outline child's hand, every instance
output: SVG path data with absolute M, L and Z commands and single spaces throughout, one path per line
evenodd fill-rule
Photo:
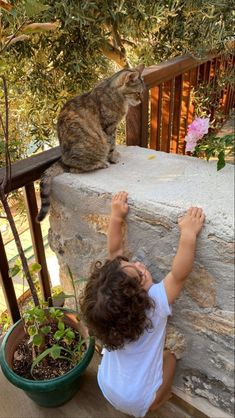
M 124 219 L 126 216 L 128 212 L 128 208 L 129 209 L 127 201 L 128 193 L 124 191 L 122 191 L 115 194 L 112 199 L 111 210 L 111 216 L 117 218 Z
M 205 219 L 205 215 L 202 209 L 197 207 L 191 207 L 183 217 L 179 218 L 178 222 L 181 233 L 186 233 L 190 235 L 196 235 L 196 237 L 202 228 Z

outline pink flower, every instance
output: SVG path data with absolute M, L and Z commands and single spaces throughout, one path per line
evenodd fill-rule
M 198 140 L 202 139 L 204 135 L 208 133 L 209 127 L 209 118 L 204 118 L 196 117 L 194 121 L 189 125 L 187 134 L 185 138 L 186 144 L 186 151 L 194 151 L 195 148 Z

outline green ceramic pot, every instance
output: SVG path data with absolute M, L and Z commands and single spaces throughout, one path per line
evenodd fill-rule
M 31 380 L 23 378 L 12 371 L 12 363 L 15 350 L 17 346 L 24 336 L 25 335 L 23 327 L 22 320 L 20 320 L 13 325 L 4 337 L 0 351 L 0 361 L 2 370 L 7 379 L 14 385 L 25 391 L 26 394 L 40 406 L 49 407 L 56 407 L 65 403 L 72 398 L 77 391 L 81 380 L 81 376 L 89 364 L 93 356 L 95 347 L 95 341 L 93 337 L 89 337 L 88 341 L 89 341 L 86 353 L 80 363 L 67 373 L 62 376 L 49 380 Z M 65 309 L 63 309 L 65 316 L 65 321 L 69 326 L 77 328 L 81 333 L 83 337 L 87 337 L 87 330 L 81 322 L 78 322 L 74 313 Z

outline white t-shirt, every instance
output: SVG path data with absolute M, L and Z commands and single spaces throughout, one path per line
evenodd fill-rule
M 162 383 L 163 367 L 163 351 L 164 347 L 167 316 L 171 314 L 171 308 L 168 303 L 167 297 L 163 282 L 152 285 L 148 292 L 150 296 L 155 302 L 155 309 L 150 311 L 148 316 L 152 321 L 153 325 L 153 329 L 144 332 L 137 341 L 126 344 L 124 348 L 111 351 L 104 349 L 101 363 L 98 370 L 98 383 L 104 396 L 114 407 L 124 413 L 132 415 L 136 417 L 143 417 L 147 412 L 154 399 L 156 392 Z

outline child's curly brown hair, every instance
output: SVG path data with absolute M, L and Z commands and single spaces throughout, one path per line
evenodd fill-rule
M 118 257 L 113 260 L 106 261 L 103 266 L 101 262 L 96 262 L 94 269 L 85 287 L 84 292 L 80 300 L 81 310 L 90 332 L 100 340 L 109 351 L 122 348 L 126 343 L 137 340 L 145 330 L 150 330 L 153 326 L 151 321 L 147 316 L 147 311 L 154 308 L 155 304 L 141 285 L 141 277 L 132 277 L 127 275 L 121 265 L 121 260 L 128 260 L 123 257 Z

